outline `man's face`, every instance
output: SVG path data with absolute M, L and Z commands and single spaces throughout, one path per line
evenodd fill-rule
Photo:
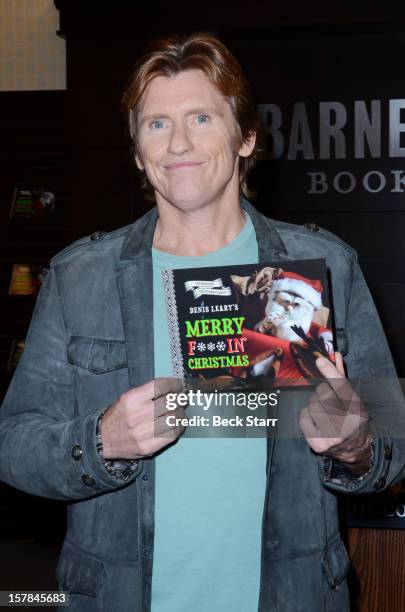
M 239 181 L 238 156 L 248 156 L 253 150 L 255 139 L 254 134 L 247 143 L 240 144 L 240 133 L 230 105 L 200 70 L 188 70 L 180 73 L 174 78 L 160 76 L 153 79 L 146 90 L 141 103 L 138 119 L 138 153 L 136 161 L 139 168 L 144 169 L 155 191 L 157 202 L 166 201 L 183 210 L 194 210 L 221 199 L 225 193 L 239 193 Z

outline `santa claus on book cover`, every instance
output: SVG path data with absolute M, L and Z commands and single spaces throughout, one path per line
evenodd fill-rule
M 231 369 L 231 375 L 244 379 L 267 378 L 278 384 L 290 385 L 296 383 L 303 384 L 303 378 L 316 378 L 321 376 L 315 365 L 316 358 L 321 355 L 333 358 L 334 347 L 332 330 L 328 327 L 329 309 L 323 306 L 322 295 L 324 288 L 320 280 L 308 278 L 298 273 L 277 268 L 266 267 L 250 277 L 231 276 L 231 279 L 238 293 L 246 319 L 246 326 L 242 332 L 247 341 L 250 361 L 249 367 Z M 264 316 L 257 321 L 254 319 L 264 307 Z

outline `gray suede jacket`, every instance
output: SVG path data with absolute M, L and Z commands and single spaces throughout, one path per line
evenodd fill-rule
M 0 413 L 0 479 L 28 493 L 68 501 L 67 533 L 56 570 L 60 587 L 70 592 L 69 610 L 79 612 L 146 612 L 150 610 L 154 525 L 154 459 L 143 460 L 126 483 L 107 472 L 96 449 L 96 421 L 103 410 L 129 388 L 154 378 L 151 244 L 158 212 L 154 209 L 133 224 L 108 234 L 97 233 L 68 247 L 52 260 L 50 271 L 38 297 L 24 351 Z M 349 608 L 345 577 L 350 563 L 339 533 L 336 505 L 336 491 L 371 492 L 398 477 L 402 467 L 400 451 L 390 438 L 378 433 L 375 443 L 373 466 L 365 478 L 346 480 L 333 477 L 333 464 L 316 456 L 300 435 L 268 438 L 267 485 L 263 521 L 260 612 L 343 612 Z M 395 377 L 395 372 L 386 340 L 353 250 L 330 233 L 312 225 L 302 227 L 271 220 L 259 214 L 251 204 L 241 200 L 255 227 L 261 262 L 294 259 L 325 258 L 331 271 L 338 342 L 351 377 Z M 303 395 L 291 393 L 283 414 L 296 414 L 303 405 Z

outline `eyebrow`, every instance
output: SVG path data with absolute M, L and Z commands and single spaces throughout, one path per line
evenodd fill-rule
M 203 114 L 207 113 L 216 115 L 222 117 L 222 113 L 213 107 L 197 107 L 187 111 L 186 116 L 197 114 Z M 160 119 L 170 119 L 170 115 L 154 113 L 152 114 L 148 114 L 142 117 L 138 125 L 141 126 L 148 122 Z

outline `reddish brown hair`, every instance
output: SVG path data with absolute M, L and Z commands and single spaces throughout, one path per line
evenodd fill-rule
M 241 144 L 252 132 L 256 132 L 256 145 L 250 157 L 240 157 L 239 166 L 241 192 L 248 197 L 251 196 L 246 183 L 248 173 L 256 162 L 260 151 L 261 129 L 256 112 L 256 108 L 251 97 L 249 85 L 240 65 L 232 54 L 219 39 L 209 33 L 200 33 L 189 36 L 175 35 L 156 41 L 149 46 L 147 51 L 137 62 L 128 83 L 122 99 L 123 108 L 128 118 L 131 137 L 135 155 L 138 151 L 137 132 L 137 120 L 141 99 L 149 83 L 157 76 L 175 77 L 179 73 L 186 70 L 201 69 L 211 82 L 230 104 L 241 134 Z M 150 197 L 154 192 L 144 171 L 141 184 Z

